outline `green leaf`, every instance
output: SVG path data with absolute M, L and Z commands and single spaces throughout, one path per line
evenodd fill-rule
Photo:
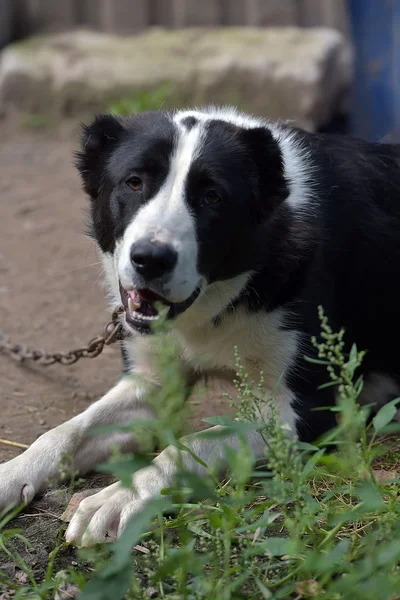
M 338 514 L 334 515 L 328 519 L 327 524 L 329 527 L 333 527 L 339 524 L 353 523 L 354 522 L 361 519 L 366 516 L 366 512 L 361 505 L 357 507 L 345 512 Z
M 132 568 L 127 564 L 125 568 L 118 573 L 118 577 L 112 576 L 105 579 L 97 575 L 85 586 L 80 596 L 79 595 L 80 600 L 110 600 L 111 597 L 114 600 L 119 600 L 123 598 L 130 586 L 133 577 Z
M 400 539 L 396 539 L 392 541 L 387 541 L 381 546 L 379 548 L 377 560 L 379 566 L 383 566 L 387 564 L 398 562 L 400 559 Z
M 262 596 L 265 600 L 268 600 L 272 598 L 273 597 L 271 591 L 265 587 L 265 586 L 260 580 L 256 578 L 255 581 L 260 592 Z
M 216 536 L 214 536 L 200 528 L 192 524 L 187 524 L 187 529 L 196 535 L 200 537 L 204 537 L 205 538 L 214 540 Z
M 199 457 L 187 446 L 183 443 L 179 441 L 175 441 L 173 445 L 181 451 L 184 452 L 188 452 L 197 463 L 201 465 L 206 469 L 208 469 L 208 465 Z
M 325 452 L 325 449 L 320 449 L 311 456 L 305 465 L 302 473 L 305 477 L 312 471 L 319 460 Z
M 217 499 L 214 487 L 210 487 L 211 479 L 203 475 L 205 474 L 199 475 L 190 471 L 185 471 L 183 470 L 178 473 L 179 481 L 182 482 L 191 489 L 192 493 L 191 496 L 197 501 L 201 501 L 207 499 Z
M 384 501 L 382 496 L 379 491 L 375 486 L 367 482 L 360 485 L 356 491 L 357 495 L 363 503 L 362 508 L 367 511 L 372 511 L 386 509 L 386 505 Z
M 324 365 L 329 365 L 329 361 L 325 360 L 317 359 L 304 355 L 303 357 L 305 361 L 315 364 Z
M 348 363 L 346 364 L 346 368 L 349 373 L 351 378 L 353 377 L 356 367 L 357 369 L 358 361 L 358 356 L 357 345 L 353 344 L 351 349 Z
M 248 483 L 252 473 L 255 461 L 254 454 L 248 444 L 239 439 L 239 446 L 235 449 L 224 444 L 224 453 L 226 457 L 229 469 L 235 481 L 240 485 Z
M 202 421 L 212 425 L 221 427 L 221 430 L 214 430 L 222 437 L 227 435 L 226 430 L 231 434 L 232 432 L 237 433 L 246 433 L 249 431 L 258 431 L 266 429 L 267 425 L 265 422 L 259 422 L 235 420 L 229 418 L 229 417 L 218 416 L 212 417 L 203 418 Z M 209 432 L 209 430 L 205 430 L 195 435 L 204 436 Z
M 321 390 L 327 388 L 335 386 L 337 386 L 339 382 L 337 381 L 330 381 L 317 387 L 317 390 Z
M 195 543 L 195 539 L 192 539 L 185 548 L 171 548 L 169 551 L 167 556 L 159 568 L 155 576 L 156 581 L 161 581 L 171 576 L 172 573 L 182 569 L 190 572 L 196 574 L 204 573 L 204 564 L 207 560 L 207 556 L 202 556 L 194 551 L 194 547 Z
M 257 520 L 253 522 L 237 528 L 236 531 L 239 533 L 243 532 L 254 531 L 259 528 L 263 528 L 269 525 L 279 517 L 283 514 L 279 512 L 269 513 L 267 509 L 264 514 Z
M 297 442 L 296 445 L 296 447 L 300 450 L 310 451 L 315 452 L 319 450 L 320 449 L 316 446 L 306 442 Z
M 396 414 L 397 410 L 396 406 L 400 402 L 400 398 L 396 398 L 382 407 L 380 409 L 376 415 L 373 419 L 373 426 L 377 434 L 385 428 L 392 420 Z
M 314 572 L 318 570 L 325 572 L 331 572 L 333 567 L 343 561 L 344 558 L 349 549 L 350 544 L 348 539 L 340 541 L 334 546 L 327 553 L 319 551 L 312 551 L 307 554 L 304 567 L 313 571 Z
M 350 542 L 348 539 L 344 539 L 337 544 L 325 555 L 322 554 L 323 558 L 324 564 L 322 568 L 325 569 L 329 569 L 332 565 L 336 565 L 341 562 L 344 556 L 348 551 L 350 546 Z
M 390 434 L 396 434 L 400 433 L 400 423 L 395 421 L 393 421 L 386 426 L 384 430 L 384 433 L 389 435 Z
M 211 427 L 213 428 L 206 429 L 196 433 L 196 439 L 222 439 L 228 437 L 237 433 L 237 429 L 234 429 L 230 427 L 217 428 Z
M 107 463 L 103 463 L 97 466 L 96 471 L 114 474 L 121 482 L 123 486 L 128 488 L 132 486 L 132 475 L 137 471 L 150 465 L 152 461 L 150 458 L 142 455 L 125 455 L 114 460 L 110 459 Z
M 297 544 L 294 540 L 287 538 L 270 537 L 258 544 L 256 543 L 246 550 L 245 554 L 258 554 L 265 553 L 270 556 L 275 556 L 292 555 L 296 552 L 297 548 Z
M 107 575 L 117 572 L 124 567 L 126 563 L 130 561 L 130 551 L 136 544 L 140 536 L 145 530 L 156 515 L 171 506 L 171 501 L 165 496 L 160 498 L 155 498 L 146 503 L 144 507 L 139 512 L 135 513 L 129 521 L 119 540 L 114 545 L 114 555 L 110 564 L 103 572 Z

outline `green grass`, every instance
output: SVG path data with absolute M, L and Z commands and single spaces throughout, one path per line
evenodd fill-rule
M 21 129 L 28 130 L 44 130 L 50 128 L 51 124 L 51 119 L 49 116 L 31 112 L 22 113 L 20 125 Z
M 332 332 L 321 310 L 321 339 L 313 340 L 320 362 L 326 365 L 328 383 L 338 387 L 337 428 L 326 437 L 324 446 L 301 444 L 288 438 L 279 420 L 271 397 L 271 417 L 266 424 L 259 416 L 263 382 L 256 385 L 250 381 L 237 353 L 237 421 L 221 417 L 206 419 L 211 424 L 220 423 L 241 437 L 239 452 L 227 451 L 230 478 L 218 483 L 212 472 L 207 479 L 180 471 L 174 489 L 151 502 L 129 524 L 119 541 L 111 545 L 98 546 L 82 553 L 95 569 L 91 574 L 68 570 L 66 578 L 82 589 L 81 600 L 135 599 L 239 600 L 319 598 L 325 600 L 394 600 L 400 597 L 400 520 L 399 483 L 395 474 L 399 469 L 399 444 L 395 437 L 381 437 L 395 430 L 391 422 L 396 410 L 396 401 L 382 407 L 372 421 L 368 421 L 369 407 L 358 407 L 357 400 L 363 380 L 357 375 L 364 355 L 354 345 L 349 355 L 345 355 L 343 332 Z M 187 417 L 184 405 L 184 379 L 169 336 L 165 335 L 159 365 L 165 384 L 159 397 L 151 399 L 163 408 L 152 430 L 161 446 L 178 442 L 178 427 L 170 428 L 172 413 L 174 425 L 182 425 Z M 54 557 L 63 543 L 61 531 L 44 580 L 37 583 L 18 555 L 11 557 L 27 575 L 27 583 L 20 587 L 3 576 L 3 582 L 15 588 L 14 598 L 52 598 L 62 579 L 54 577 Z M 266 449 L 264 460 L 256 468 L 243 434 L 251 428 L 260 430 L 265 439 Z M 128 480 L 139 464 L 138 457 L 114 457 L 105 468 Z M 0 521 L 0 546 L 6 553 L 13 537 L 23 535 L 10 529 L 10 515 Z M 151 448 L 149 437 L 142 435 L 142 464 Z M 394 473 L 392 481 L 381 481 L 381 468 Z M 173 516 L 165 516 L 165 509 L 173 509 Z M 133 550 L 138 543 L 144 552 Z M 335 450 L 327 454 L 326 444 Z
M 103 107 L 103 111 L 123 117 L 128 117 L 139 112 L 160 110 L 171 96 L 171 87 L 168 83 L 157 87 L 152 90 L 142 90 L 119 98 L 113 101 L 107 102 Z M 50 115 L 37 112 L 26 112 L 21 115 L 20 127 L 22 130 L 45 131 L 57 126 L 54 118 Z
M 138 92 L 130 96 L 126 96 L 110 104 L 107 109 L 111 113 L 124 117 L 144 111 L 153 111 L 161 109 L 163 105 L 170 95 L 170 86 L 165 84 L 151 91 L 144 91 Z

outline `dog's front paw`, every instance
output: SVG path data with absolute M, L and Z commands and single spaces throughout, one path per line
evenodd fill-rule
M 74 542 L 81 546 L 86 546 L 107 541 L 114 541 L 121 533 L 131 515 L 142 507 L 145 501 L 134 494 L 133 490 L 124 488 L 118 482 L 101 491 L 82 500 L 70 522 L 65 535 L 67 542 Z
M 120 536 L 131 516 L 139 512 L 150 499 L 155 497 L 168 483 L 169 479 L 152 465 L 139 471 L 134 475 L 132 489 L 125 488 L 118 482 L 93 495 L 86 498 L 81 501 L 72 519 L 66 532 L 66 542 L 74 542 L 82 546 L 87 546 L 106 541 L 112 541 Z
M 32 468 L 29 468 L 29 464 L 25 459 L 24 454 L 5 463 L 0 464 L 0 511 L 23 504 L 24 505 L 28 504 L 33 498 L 36 492 L 35 485 L 32 475 Z

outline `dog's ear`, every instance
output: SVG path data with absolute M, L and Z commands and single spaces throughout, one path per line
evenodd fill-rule
M 93 122 L 89 125 L 82 125 L 81 150 L 75 154 L 75 164 L 81 174 L 84 190 L 94 199 L 98 197 L 104 173 L 105 162 L 112 150 L 118 142 L 125 130 L 121 119 L 112 115 L 97 115 Z
M 270 131 L 265 127 L 256 127 L 258 128 L 243 129 L 241 132 L 241 137 L 248 149 L 251 159 L 256 166 L 257 172 L 256 192 L 258 197 L 259 208 L 263 214 L 268 214 L 289 195 L 289 188 L 285 175 L 283 158 L 279 144 Z

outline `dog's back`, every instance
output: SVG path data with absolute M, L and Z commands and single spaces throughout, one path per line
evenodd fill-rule
M 398 299 L 400 291 L 400 146 L 395 144 L 375 143 L 341 136 L 298 133 L 301 144 L 308 152 L 310 164 L 314 165 L 310 182 L 319 201 L 315 204 L 315 226 L 314 231 L 318 232 L 317 248 L 309 265 L 304 285 L 293 306 L 297 322 L 301 322 L 304 333 L 304 343 L 309 353 L 313 352 L 309 339 L 310 334 L 318 335 L 320 325 L 316 313 L 316 305 L 322 304 L 334 331 L 344 326 L 348 352 L 354 342 L 360 350 L 367 350 L 362 369 L 366 383 L 379 380 L 380 384 L 375 391 L 375 401 L 382 393 L 381 401 L 389 400 L 400 391 L 400 369 L 398 359 L 398 341 L 400 337 L 400 320 L 398 314 Z M 316 387 L 323 383 L 324 369 L 308 372 L 305 385 L 299 357 L 293 370 L 293 385 L 302 390 L 303 402 L 310 403 L 310 381 Z M 311 404 L 323 405 L 334 391 L 316 392 Z M 308 416 L 317 432 L 324 419 L 316 414 Z M 385 395 L 388 389 L 391 395 Z

